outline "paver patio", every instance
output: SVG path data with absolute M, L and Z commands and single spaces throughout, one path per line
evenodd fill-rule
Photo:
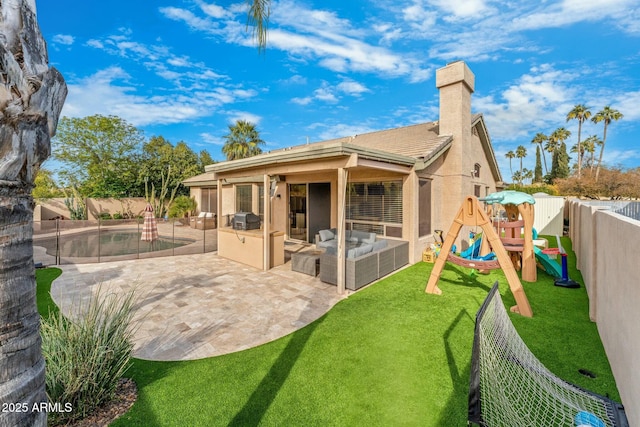
M 100 286 L 103 292 L 123 293 L 135 288 L 138 299 L 135 309 L 134 357 L 152 360 L 190 360 L 225 354 L 246 349 L 275 340 L 305 326 L 320 317 L 347 295 L 337 295 L 336 287 L 321 282 L 318 278 L 291 271 L 290 262 L 266 272 L 219 257 L 216 253 L 93 264 L 62 265 L 63 274 L 52 284 L 51 295 L 65 315 L 72 315 Z

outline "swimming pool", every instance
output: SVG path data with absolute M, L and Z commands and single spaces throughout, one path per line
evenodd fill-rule
M 99 234 L 97 231 L 66 235 L 61 234 L 58 243 L 59 257 L 63 258 L 72 257 L 99 257 L 128 255 L 160 251 L 179 247 L 195 242 L 190 239 L 174 239 L 161 236 L 152 243 L 141 241 L 141 233 L 136 231 L 101 230 Z M 45 247 L 47 255 L 56 256 L 56 237 L 51 237 L 34 241 L 34 245 Z

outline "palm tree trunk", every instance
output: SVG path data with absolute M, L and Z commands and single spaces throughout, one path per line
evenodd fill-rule
M 542 145 L 542 143 L 540 143 L 540 150 L 542 154 L 544 166 L 545 168 L 545 175 L 548 175 L 548 169 L 546 159 L 546 157 L 544 153 L 545 151 Z
M 40 165 L 50 155 L 50 139 L 54 134 L 67 91 L 63 78 L 57 70 L 48 67 L 46 44 L 40 33 L 32 0 L 0 1 L 0 19 L 3 29 L 3 36 L 0 40 L 0 75 L 3 83 L 0 87 L 0 390 L 0 402 L 20 405 L 0 410 L 0 427 L 46 426 L 47 416 L 45 411 L 33 411 L 33 405 L 47 402 L 45 387 L 45 363 L 42 355 L 39 331 L 40 319 L 36 305 L 36 294 L 32 239 L 33 227 L 33 200 L 31 194 L 36 173 Z
M 578 136 L 577 146 L 578 158 L 578 179 L 582 178 L 581 177 L 582 154 L 581 145 L 581 131 L 582 121 L 579 121 Z
M 597 164 L 595 178 L 595 182 L 598 182 L 599 174 L 605 146 L 607 133 L 607 122 L 605 121 L 604 125 L 603 138 L 599 155 L 598 163 Z
M 2 229 L 0 236 L 0 333 L 0 402 L 17 403 L 27 406 L 0 411 L 0 426 L 19 426 L 46 425 L 46 412 L 32 411 L 33 405 L 48 401 L 45 389 L 45 363 L 40 351 L 41 343 L 39 331 L 40 317 L 37 311 L 35 296 L 36 292 L 32 240 L 33 199 L 31 197 L 31 186 L 24 183 L 15 187 L 4 183 L 0 188 L 0 222 Z

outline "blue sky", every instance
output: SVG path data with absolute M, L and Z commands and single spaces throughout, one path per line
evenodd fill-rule
M 174 143 L 184 141 L 196 151 L 207 149 L 215 159 L 222 160 L 221 148 L 230 124 L 241 118 L 255 123 L 266 143 L 265 150 L 436 120 L 438 116 L 438 95 L 434 80 L 435 70 L 455 60 L 465 60 L 477 78 L 471 109 L 483 113 L 505 181 L 510 181 L 509 164 L 504 154 L 522 144 L 529 150 L 524 166 L 533 169 L 536 150 L 530 139 L 539 131 L 548 134 L 561 125 L 574 132 L 568 146 L 576 143 L 577 122 L 565 122 L 566 115 L 578 102 L 588 105 L 594 114 L 607 104 L 623 113 L 625 118 L 609 126 L 604 159 L 609 166 L 640 167 L 640 1 L 634 0 L 497 1 L 483 0 L 284 0 L 272 2 L 267 51 L 260 55 L 246 28 L 246 2 L 185 0 L 124 1 L 37 0 L 38 21 L 49 48 L 50 63 L 62 72 L 70 89 L 62 115 L 80 117 L 96 114 L 116 115 L 143 130 L 147 138 L 159 134 Z M 602 137 L 602 124 L 585 123 L 582 138 L 595 134 Z

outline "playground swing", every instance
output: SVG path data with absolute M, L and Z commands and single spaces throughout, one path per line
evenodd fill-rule
M 510 258 L 498 235 L 494 229 L 491 220 L 479 204 L 478 199 L 473 196 L 467 196 L 459 210 L 446 236 L 429 278 L 425 292 L 439 295 L 443 292 L 438 288 L 437 284 L 446 261 L 463 267 L 484 270 L 502 269 L 503 270 L 516 301 L 516 305 L 511 308 L 511 312 L 516 312 L 527 317 L 532 317 L 533 313 L 523 288 Z M 483 229 L 483 239 L 495 254 L 496 260 L 482 260 L 466 259 L 456 255 L 451 250 L 455 240 L 463 226 L 475 226 Z

